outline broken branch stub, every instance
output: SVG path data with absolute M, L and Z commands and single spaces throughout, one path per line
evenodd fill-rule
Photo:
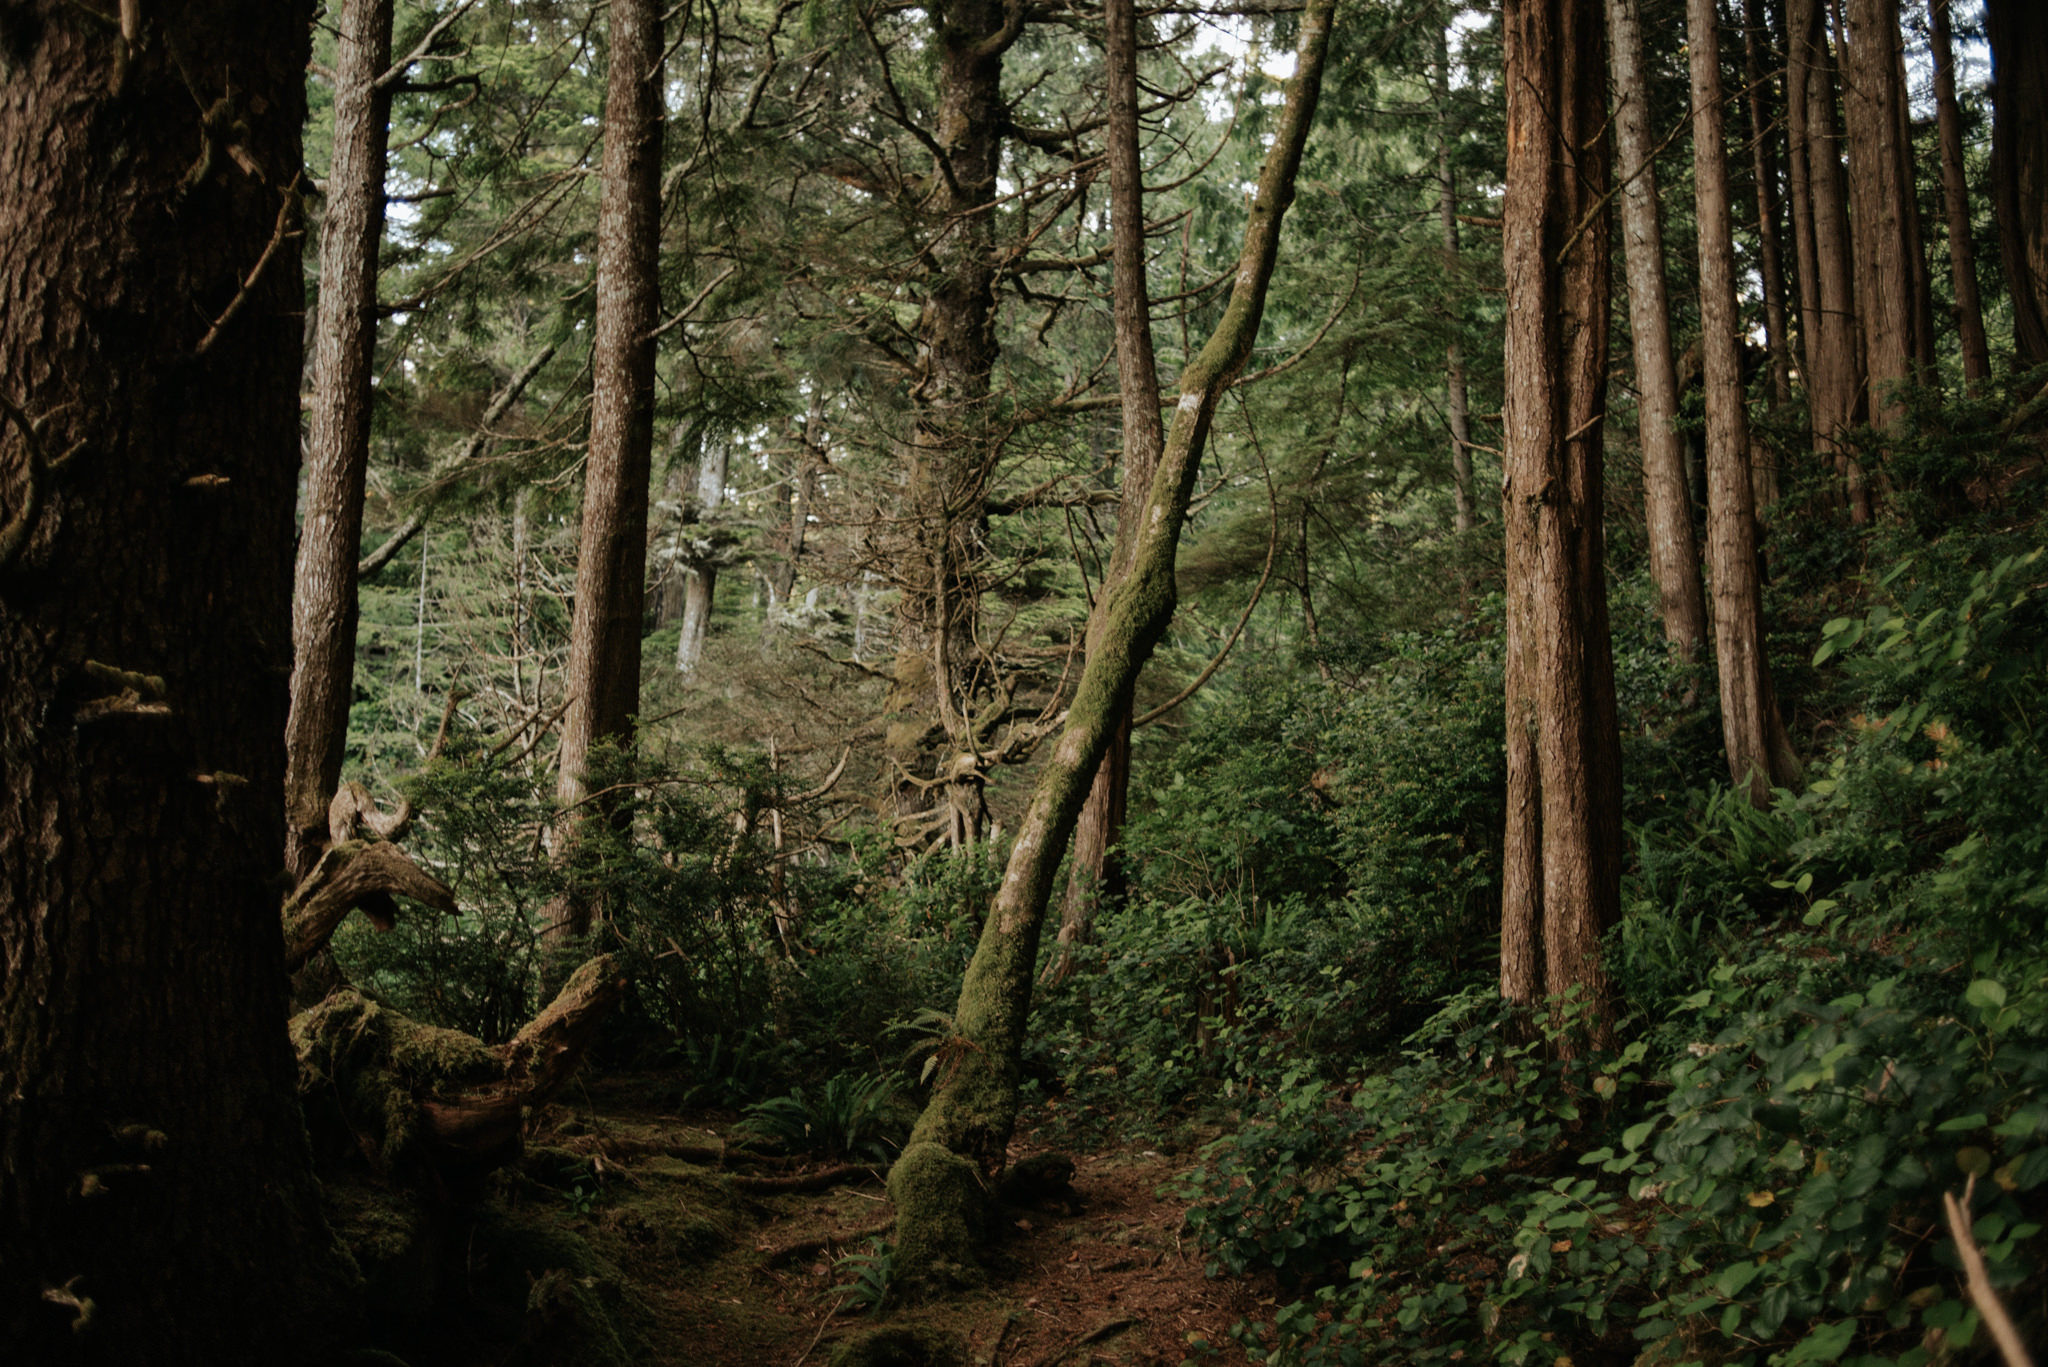
M 387 842 L 374 843 L 352 840 L 331 845 L 283 907 L 287 971 L 296 973 L 323 948 L 351 909 L 361 908 L 380 931 L 395 925 L 395 895 L 405 896 L 444 913 L 454 914 L 458 908 L 451 889 L 419 868 L 400 848 Z

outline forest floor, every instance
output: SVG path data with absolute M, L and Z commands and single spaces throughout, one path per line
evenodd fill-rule
M 934 1359 L 880 1355 L 873 1362 L 949 1361 L 972 1367 L 1167 1367 L 1190 1358 L 1224 1364 L 1245 1362 L 1230 1326 L 1272 1304 L 1272 1280 L 1209 1279 L 1200 1253 L 1181 1233 L 1187 1201 L 1175 1194 L 1195 1157 L 1143 1146 L 1079 1151 L 1025 1128 L 1012 1148 L 1012 1162 L 1056 1148 L 1074 1160 L 1072 1187 L 1029 1208 L 1007 1208 L 988 1286 L 937 1301 L 900 1307 L 886 1298 L 880 1316 L 864 1303 L 859 1263 L 840 1260 L 874 1252 L 890 1218 L 881 1163 L 850 1172 L 833 1163 L 762 1160 L 734 1148 L 732 1113 L 666 1113 L 645 1101 L 646 1089 L 629 1079 L 594 1084 L 538 1117 L 522 1164 L 499 1178 L 484 1205 L 438 1237 L 440 1272 L 435 1312 L 383 1337 L 413 1367 L 642 1363 L 697 1367 L 825 1367 L 839 1346 L 877 1325 L 949 1340 L 952 1350 Z M 801 1189 L 836 1166 L 840 1178 L 819 1189 Z M 357 1235 L 358 1257 L 374 1284 L 378 1276 Z

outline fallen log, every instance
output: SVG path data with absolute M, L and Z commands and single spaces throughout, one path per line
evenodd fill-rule
M 336 1147 L 359 1151 L 379 1174 L 424 1167 L 447 1176 L 479 1176 L 516 1158 L 521 1150 L 524 1113 L 547 1102 L 569 1080 L 604 1016 L 621 998 L 627 981 L 611 957 L 600 955 L 582 966 L 552 1003 L 509 1043 L 493 1048 L 464 1033 L 420 1024 L 347 986 L 292 1019 L 290 1028 L 300 1067 L 300 1088 L 311 1126 L 324 1131 Z

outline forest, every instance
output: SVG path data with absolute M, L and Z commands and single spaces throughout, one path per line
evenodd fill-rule
M 6 0 L 0 33 L 0 1363 L 350 1367 L 1135 1367 L 1237 1363 L 1567 1367 L 2030 1367 L 2048 1318 L 2048 4 L 2015 0 L 212 0 Z

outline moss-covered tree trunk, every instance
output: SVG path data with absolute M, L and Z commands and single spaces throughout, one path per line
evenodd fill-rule
M 913 1281 L 955 1276 L 977 1262 L 982 1178 L 1002 1168 L 1015 1121 L 1020 1059 L 1041 932 L 1060 857 L 1118 720 L 1128 710 L 1136 677 L 1169 623 L 1175 606 L 1175 560 L 1179 537 L 1216 406 L 1251 354 L 1276 258 L 1280 231 L 1318 99 L 1334 0 L 1312 0 L 1302 19 L 1294 80 L 1252 204 L 1230 304 L 1211 338 L 1182 377 L 1174 417 L 1140 518 L 1130 573 L 1098 606 L 1091 651 L 1064 726 L 1040 777 L 966 976 L 935 1090 L 889 1180 L 898 1215 L 898 1268 Z
M 0 1357 L 11 1363 L 210 1364 L 309 1360 L 293 1346 L 343 1272 L 318 1208 L 284 1029 L 285 981 L 275 879 L 280 863 L 303 297 L 294 228 L 311 4 L 258 0 L 193 0 L 177 6 L 121 6 L 128 30 L 63 0 L 9 4 L 0 34 L 0 538 Z
M 1101 590 L 1107 597 L 1128 574 L 1164 437 L 1145 263 L 1146 248 L 1137 71 L 1137 30 L 1134 0 L 1105 0 L 1105 66 L 1108 85 L 1106 147 L 1110 184 L 1115 323 L 1123 439 L 1123 485 L 1111 562 Z M 1087 942 L 1098 899 L 1118 891 L 1110 852 L 1119 837 L 1126 812 L 1131 754 L 1129 702 L 1115 724 L 1078 821 L 1059 938 L 1065 947 Z M 1098 645 L 1092 638 L 1087 645 L 1092 657 Z

